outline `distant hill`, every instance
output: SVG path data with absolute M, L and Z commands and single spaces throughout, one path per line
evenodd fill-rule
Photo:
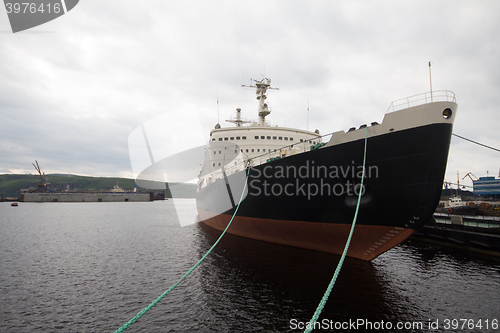
M 62 174 L 47 174 L 48 190 L 92 191 L 110 191 L 117 185 L 121 188 L 127 191 L 132 191 L 136 185 L 135 179 L 111 177 L 92 177 Z M 40 177 L 36 175 L 4 174 L 0 174 L 0 197 L 19 197 L 19 193 L 20 189 L 36 188 Z M 176 196 L 181 197 L 194 198 L 196 193 L 196 184 L 175 184 L 177 189 Z M 165 190 L 165 197 L 170 198 L 171 196 L 169 189 Z M 140 192 L 148 192 L 148 189 L 137 187 Z M 157 189 L 155 192 L 159 192 Z

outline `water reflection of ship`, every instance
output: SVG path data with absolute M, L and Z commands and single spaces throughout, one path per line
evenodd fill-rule
M 203 311 L 212 313 L 211 325 L 221 325 L 220 331 L 268 331 L 276 331 L 276 327 L 289 328 L 291 318 L 307 321 L 315 310 L 320 299 L 334 272 L 339 255 L 291 247 L 250 239 L 243 239 L 234 235 L 226 234 L 219 245 L 213 251 L 213 255 L 208 257 L 209 264 L 199 266 L 200 272 L 198 282 L 207 300 L 203 302 Z M 322 316 L 331 319 L 349 319 L 355 314 L 368 320 L 375 321 L 388 317 L 411 319 L 413 313 L 401 305 L 406 299 L 387 289 L 386 276 L 370 262 L 347 258 L 337 281 L 331 302 L 327 303 Z M 199 251 L 200 255 L 218 239 L 220 232 L 200 222 L 196 227 L 200 236 Z M 237 322 L 224 320 L 228 314 L 238 318 Z M 259 316 L 259 321 L 249 322 L 247 321 Z

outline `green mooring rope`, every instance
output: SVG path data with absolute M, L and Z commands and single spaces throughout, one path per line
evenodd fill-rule
M 311 332 L 323 309 L 334 286 L 341 269 L 349 247 L 355 226 L 359 209 L 362 194 L 363 182 L 365 174 L 366 155 L 367 147 L 367 130 L 365 127 L 365 143 L 364 147 L 363 168 L 360 191 L 358 195 L 358 199 L 356 207 L 355 213 L 349 235 L 339 262 L 337 266 L 331 281 L 326 290 L 308 326 L 304 332 L 307 333 Z
M 200 265 L 202 261 L 206 258 L 215 247 L 222 238 L 231 224 L 233 220 L 236 215 L 241 203 L 243 199 L 247 184 L 250 168 L 249 166 L 247 173 L 245 182 L 241 196 L 239 202 L 231 219 L 223 232 L 217 240 L 201 259 L 182 277 L 173 285 L 155 300 L 136 315 L 132 318 L 114 333 L 120 333 L 129 327 L 159 302 L 167 295 L 189 275 L 196 267 Z
M 453 135 L 460 138 L 465 140 L 476 144 L 484 147 L 487 148 L 500 152 L 500 149 L 495 148 L 478 142 L 464 137 L 454 133 L 451 134 Z

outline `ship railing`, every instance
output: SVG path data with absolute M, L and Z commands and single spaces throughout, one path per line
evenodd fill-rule
M 224 171 L 228 176 L 246 169 L 249 166 L 256 167 L 256 166 L 270 162 L 270 160 L 278 158 L 284 158 L 304 153 L 310 151 L 312 147 L 317 146 L 315 149 L 321 148 L 313 143 L 320 140 L 324 143 L 329 142 L 332 133 L 314 136 L 306 140 L 294 142 L 292 143 L 252 157 L 245 157 L 241 160 L 235 163 L 235 165 L 224 165 Z M 217 170 L 207 173 L 201 172 L 199 178 L 204 178 L 203 187 L 220 179 L 224 178 L 221 168 Z
M 322 143 L 326 143 L 330 140 L 332 133 L 314 136 L 301 142 L 298 141 L 275 149 L 277 151 L 269 151 L 253 157 L 246 157 L 232 165 L 226 165 L 223 167 L 226 174 L 228 176 L 246 169 L 249 166 L 253 167 L 270 162 L 271 159 L 284 158 L 304 153 L 312 150 L 315 145 L 313 142 L 321 139 Z M 206 173 L 201 172 L 199 178 L 204 180 L 199 182 L 200 188 L 204 187 L 211 183 L 224 178 L 221 168 L 216 170 L 205 174 Z M 321 148 L 318 145 L 315 149 Z
M 443 101 L 452 102 L 456 102 L 455 94 L 451 91 L 445 90 L 437 90 L 411 96 L 396 100 L 391 103 L 386 113 L 400 110 L 412 107 L 430 103 Z
M 247 163 L 251 163 L 253 167 L 264 164 L 276 159 L 284 158 L 304 153 L 310 151 L 312 146 L 315 146 L 314 141 L 318 141 L 320 138 L 323 143 L 327 143 L 331 137 L 332 133 L 327 134 L 315 136 L 301 142 L 298 141 L 288 145 L 283 146 L 279 148 L 272 149 L 276 151 L 269 151 L 253 157 L 246 159 Z

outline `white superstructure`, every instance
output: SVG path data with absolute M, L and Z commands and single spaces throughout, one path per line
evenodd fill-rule
M 258 121 L 243 120 L 241 116 L 241 108 L 236 109 L 236 118 L 225 121 L 235 123 L 236 127 L 222 128 L 218 123 L 211 131 L 203 168 L 200 174 L 200 186 L 203 182 L 203 178 L 214 180 L 219 179 L 222 175 L 221 167 L 226 166 L 225 172 L 230 174 L 243 169 L 249 163 L 253 166 L 265 163 L 270 159 L 290 156 L 310 150 L 311 146 L 322 142 L 318 129 L 314 132 L 298 129 L 270 126 L 266 121 L 265 117 L 271 113 L 266 100 L 267 89 L 277 89 L 270 87 L 270 79 L 265 78 L 261 80 L 254 80 L 255 85 L 245 86 L 255 88 L 258 102 Z

